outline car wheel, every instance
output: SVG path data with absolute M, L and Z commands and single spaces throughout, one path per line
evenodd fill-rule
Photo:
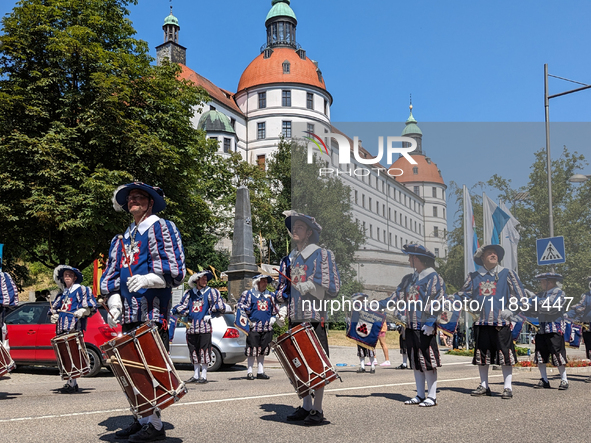
M 221 354 L 217 348 L 213 347 L 212 346 L 211 360 L 208 366 L 208 371 L 212 372 L 214 371 L 218 371 L 223 363 Z
M 97 351 L 90 347 L 87 347 L 87 352 L 90 362 L 90 372 L 84 377 L 93 377 L 97 375 L 100 371 L 102 366 L 101 358 Z

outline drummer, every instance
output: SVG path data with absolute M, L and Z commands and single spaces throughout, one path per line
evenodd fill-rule
M 212 315 L 221 314 L 232 311 L 231 307 L 225 303 L 218 290 L 207 285 L 213 277 L 212 271 L 207 270 L 192 274 L 189 280 L 189 285 L 191 289 L 186 292 L 179 303 L 172 308 L 171 313 L 175 315 L 188 316 L 190 321 L 186 333 L 186 338 L 190 356 L 194 366 L 194 375 L 185 382 L 207 384 L 207 368 L 211 361 L 212 343 L 212 328 L 211 321 Z
M 9 308 L 14 307 L 18 305 L 18 290 L 10 274 L 4 272 L 0 272 L 0 331 L 3 329 L 4 322 L 4 318 Z M 0 340 L 4 340 L 0 332 Z M 0 257 L 0 264 L 1 262 L 1 255 Z
M 125 211 L 132 215 L 133 221 L 121 239 L 118 235 L 112 240 L 105 270 L 101 279 L 101 292 L 109 295 L 108 306 L 113 317 L 109 316 L 109 324 L 113 327 L 122 322 L 122 333 L 128 333 L 148 321 L 155 323 L 165 348 L 169 351 L 168 318 L 171 306 L 172 288 L 181 285 L 185 277 L 185 257 L 180 234 L 173 222 L 161 218 L 154 214 L 164 210 L 166 206 L 163 190 L 144 183 L 135 182 L 120 186 L 115 191 L 113 197 L 113 206 L 116 211 Z M 159 411 L 155 411 L 150 417 L 135 419 L 130 426 L 115 433 L 115 438 L 128 438 L 132 442 L 141 442 L 161 440 L 166 438 Z
M 96 300 L 92 292 L 91 288 L 79 285 L 83 280 L 83 274 L 77 269 L 67 265 L 59 265 L 54 270 L 53 274 L 54 280 L 62 292 L 56 296 L 48 313 L 51 317 L 51 322 L 56 324 L 56 336 L 65 334 L 69 334 L 78 331 L 83 332 L 86 328 L 86 319 L 96 312 L 97 306 Z M 79 388 L 77 382 L 77 378 L 69 378 L 66 383 L 59 391 L 60 393 L 67 394 L 78 392 Z
M 276 322 L 278 311 L 275 301 L 275 295 L 267 290 L 267 285 L 273 281 L 273 277 L 266 275 L 260 274 L 253 277 L 251 289 L 243 292 L 237 306 L 249 317 L 250 323 L 250 329 L 246 341 L 245 354 L 248 360 L 247 371 L 247 380 L 254 380 L 253 369 L 255 357 L 257 360 L 257 374 L 256 378 L 266 380 L 270 378 L 264 371 L 264 360 L 265 356 L 269 355 L 271 342 L 273 338 L 273 326 Z
M 325 320 L 328 316 L 324 310 L 314 309 L 326 297 L 335 297 L 340 289 L 340 279 L 333 252 L 318 246 L 320 232 L 322 228 L 313 217 L 292 211 L 285 211 L 285 224 L 296 246 L 292 252 L 281 260 L 280 269 L 279 285 L 276 293 L 277 303 L 287 303 L 290 329 L 304 322 L 309 322 L 314 329 L 322 346 L 328 355 L 329 351 Z M 315 389 L 313 402 L 311 394 L 303 398 L 303 405 L 287 416 L 287 421 L 302 421 L 306 425 L 319 425 L 323 423 L 324 417 L 322 404 L 323 400 L 324 388 Z M 279 316 L 283 315 L 280 309 Z

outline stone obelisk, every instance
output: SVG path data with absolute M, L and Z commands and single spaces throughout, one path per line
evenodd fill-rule
M 243 291 L 250 288 L 250 282 L 251 278 L 259 273 L 254 254 L 250 199 L 248 187 L 240 186 L 237 190 L 237 196 L 235 210 L 235 215 L 231 257 L 229 266 L 226 272 L 228 276 L 228 301 L 233 304 L 236 303 Z

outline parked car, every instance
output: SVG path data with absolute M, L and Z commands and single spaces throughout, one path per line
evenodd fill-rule
M 235 314 L 230 313 L 211 318 L 212 328 L 212 359 L 208 367 L 208 371 L 217 371 L 223 366 L 231 366 L 247 359 L 244 352 L 246 344 L 246 335 L 241 331 L 234 327 Z M 177 321 L 173 334 L 173 338 L 170 347 L 170 353 L 173 363 L 181 363 L 192 364 L 186 341 L 186 326 Z M 185 321 L 182 317 L 180 321 Z
M 7 327 L 11 358 L 18 364 L 32 364 L 57 365 L 56 357 L 50 340 L 55 336 L 56 326 L 50 322 L 50 318 L 47 314 L 50 307 L 49 302 L 32 302 L 20 305 L 6 316 L 5 321 Z M 98 374 L 101 368 L 106 365 L 105 361 L 106 357 L 100 350 L 99 346 L 121 333 L 121 326 L 114 329 L 107 324 L 107 312 L 101 307 L 94 315 L 88 318 L 84 339 L 91 364 L 91 370 L 88 376 L 94 376 Z

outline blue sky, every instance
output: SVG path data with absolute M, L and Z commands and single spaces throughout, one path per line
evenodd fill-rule
M 591 2 L 585 0 L 564 2 L 543 0 L 497 1 L 493 2 L 424 0 L 406 1 L 292 0 L 291 5 L 298 19 L 297 38 L 309 57 L 318 61 L 334 103 L 331 110 L 333 122 L 399 122 L 394 132 L 401 130 L 408 115 L 409 94 L 413 96 L 414 114 L 424 132 L 424 148 L 440 167 L 445 180 L 471 185 L 496 173 L 512 179 L 516 185 L 525 185 L 534 151 L 544 146 L 543 125 L 524 125 L 528 131 L 515 131 L 514 124 L 509 132 L 518 134 L 518 140 L 506 141 L 497 125 L 472 126 L 473 122 L 544 122 L 543 65 L 549 63 L 549 73 L 591 84 L 591 57 L 586 47 L 590 39 Z M 131 18 L 140 38 L 148 42 L 152 55 L 163 40 L 162 25 L 171 3 L 181 25 L 180 43 L 187 48 L 187 65 L 223 88 L 235 91 L 242 71 L 258 55 L 265 38 L 264 20 L 271 6 L 271 0 L 209 2 L 182 0 L 139 0 L 139 4 L 131 7 Z M 591 122 L 591 90 L 551 100 L 550 116 L 551 122 Z M 591 153 L 587 143 L 590 125 L 582 123 L 565 132 L 553 125 L 552 136 L 553 154 L 558 154 L 563 145 L 583 153 Z M 550 79 L 550 92 L 555 93 L 578 87 L 571 83 Z M 379 134 L 357 133 L 371 152 Z M 425 122 L 459 122 L 445 129 L 428 131 Z M 1 3 L 0 13 L 8 13 L 15 3 L 9 0 Z M 461 123 L 471 123 L 468 131 Z

